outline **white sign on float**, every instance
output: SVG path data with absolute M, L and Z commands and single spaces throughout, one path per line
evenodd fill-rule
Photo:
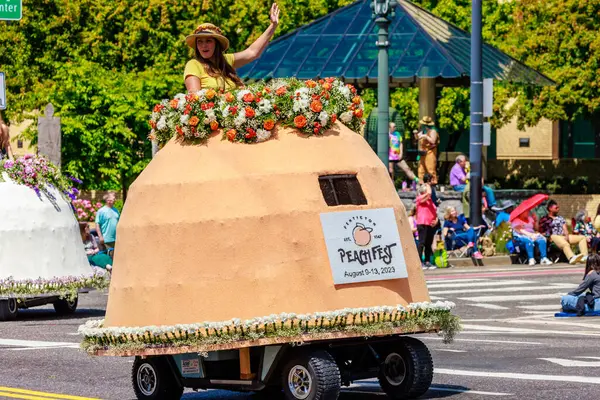
M 333 277 L 334 284 L 343 284 L 404 278 L 408 276 L 405 261 L 393 208 L 324 213 L 320 214 L 321 222 Z
M 5 76 L 4 72 L 0 72 L 0 110 L 5 110 L 6 108 L 6 93 Z

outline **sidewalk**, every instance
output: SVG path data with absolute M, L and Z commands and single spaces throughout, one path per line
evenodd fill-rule
M 551 265 L 541 265 L 531 266 L 523 264 L 509 264 L 501 265 L 479 266 L 440 268 L 433 270 L 423 270 L 426 277 L 432 276 L 433 277 L 441 275 L 455 275 L 479 273 L 512 272 L 516 272 L 527 271 L 525 272 L 539 271 L 540 274 L 543 271 L 549 271 L 549 274 L 562 273 L 583 273 L 585 266 L 584 264 L 572 265 L 565 263 L 559 263 Z

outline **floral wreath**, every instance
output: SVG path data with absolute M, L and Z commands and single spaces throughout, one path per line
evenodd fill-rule
M 163 145 L 174 136 L 185 141 L 205 141 L 211 133 L 222 129 L 223 138 L 232 142 L 253 143 L 265 141 L 272 137 L 273 130 L 278 125 L 295 128 L 305 135 L 321 135 L 339 120 L 355 132 L 359 132 L 365 122 L 363 118 L 364 104 L 354 87 L 334 78 L 303 81 L 292 78 L 271 80 L 268 84 L 262 82 L 249 85 L 242 89 L 218 92 L 212 89 L 205 89 L 189 94 L 177 94 L 172 100 L 164 100 L 154 107 L 149 123 L 151 130 L 148 138 Z

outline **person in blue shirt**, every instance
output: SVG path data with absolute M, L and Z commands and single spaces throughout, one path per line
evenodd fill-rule
M 451 244 L 452 250 L 467 245 L 470 250 L 474 250 L 472 256 L 477 259 L 481 259 L 484 257 L 475 246 L 477 239 L 477 235 L 474 229 L 468 225 L 464 215 L 458 215 L 456 208 L 450 206 L 446 208 L 444 217 L 445 221 L 443 226 L 442 235 L 447 244 Z
M 98 210 L 95 221 L 97 227 L 97 231 L 100 243 L 104 245 L 107 249 L 114 248 L 116 240 L 116 230 L 120 215 L 118 211 L 114 206 L 116 198 L 114 192 L 108 192 L 103 198 L 105 202 L 104 206 Z
M 516 205 L 513 200 L 507 200 L 505 201 L 501 201 L 499 205 L 491 207 L 491 208 L 495 213 L 496 211 L 495 227 L 499 227 L 503 223 L 509 223 L 510 214 L 514 209 Z

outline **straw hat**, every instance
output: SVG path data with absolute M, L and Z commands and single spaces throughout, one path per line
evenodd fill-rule
M 203 23 L 196 28 L 193 33 L 186 37 L 186 42 L 188 46 L 195 50 L 196 48 L 196 38 L 201 37 L 207 38 L 212 37 L 220 43 L 222 47 L 222 51 L 226 51 L 229 47 L 229 41 L 222 33 L 221 29 L 214 25 L 209 23 Z
M 424 116 L 420 121 L 419 123 L 420 125 L 433 126 L 435 125 L 431 117 L 427 116 Z

